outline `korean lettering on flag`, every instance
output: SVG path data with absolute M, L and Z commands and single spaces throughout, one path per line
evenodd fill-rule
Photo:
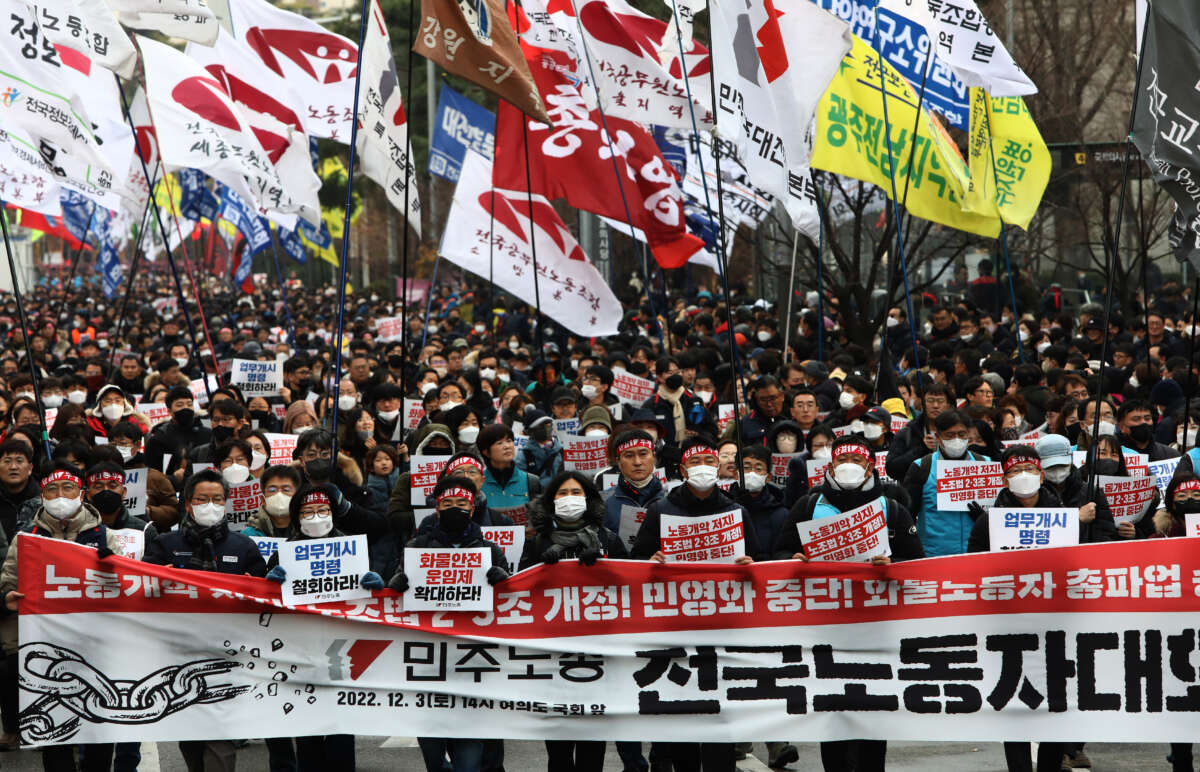
M 1001 464 L 997 462 L 965 461 L 954 461 L 937 459 L 935 469 L 937 508 L 943 511 L 967 511 L 970 503 L 977 502 L 990 504 L 1005 486 Z
M 1023 550 L 1044 547 L 1079 545 L 1079 518 L 1078 509 L 1070 508 L 1044 509 L 1008 509 L 991 507 L 988 511 L 989 538 L 991 551 Z
M 196 42 L 205 45 L 212 45 L 219 29 L 217 19 L 204 0 L 105 0 L 116 14 L 121 23 L 132 29 L 157 31 L 167 36 Z
M 411 611 L 491 611 L 493 607 L 493 587 L 487 583 L 486 574 L 491 567 L 491 549 L 485 548 L 425 549 L 405 548 L 404 569 L 410 580 L 410 587 L 404 594 L 404 609 Z
M 361 587 L 361 576 L 370 570 L 366 535 L 360 535 L 293 541 L 286 541 L 278 546 L 279 564 L 288 574 L 281 587 L 283 603 L 288 606 L 302 605 L 351 600 L 371 597 L 371 591 Z
M 177 175 L 181 192 L 180 211 L 187 218 L 193 220 L 199 220 L 203 218 L 211 220 L 217 217 L 221 203 L 207 185 L 205 175 L 197 169 L 180 169 Z
M 1021 97 L 990 97 L 982 88 L 971 88 L 971 129 L 968 145 L 970 181 L 965 198 L 965 206 L 971 210 L 988 213 L 996 211 L 1004 222 L 1027 228 L 1039 206 L 1051 172 L 1050 153 Z
M 0 198 L 14 207 L 35 212 L 50 217 L 62 216 L 60 199 L 64 189 L 60 187 L 34 146 L 25 139 L 19 139 L 0 128 L 0 171 Z
M 736 559 L 745 555 L 744 527 L 740 510 L 733 510 L 729 512 L 699 517 L 660 515 L 660 548 L 668 562 L 710 562 L 733 563 Z
M 102 293 L 110 300 L 118 294 L 124 279 L 124 270 L 117 251 L 111 242 L 106 241 L 101 245 L 99 255 L 97 259 L 97 269 L 100 273 L 102 278 Z
M 495 115 L 459 93 L 447 85 L 443 85 L 439 96 L 437 116 L 430 147 L 429 172 L 452 181 L 458 180 L 466 149 L 470 149 L 489 159 L 493 158 L 495 150 Z
M 815 561 L 868 561 L 877 556 L 891 555 L 884 499 L 880 498 L 860 507 L 836 516 L 822 518 L 797 524 L 805 557 Z
M 35 12 L 37 21 L 44 37 L 54 45 L 69 48 L 85 56 L 100 66 L 113 71 L 128 79 L 134 79 L 137 54 L 132 42 L 120 25 L 116 16 L 105 0 L 58 0 L 52 3 L 45 0 L 32 1 L 27 3 Z

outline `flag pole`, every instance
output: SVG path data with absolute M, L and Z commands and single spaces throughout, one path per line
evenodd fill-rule
M 412 172 L 416 169 L 412 156 L 411 141 L 409 141 L 406 153 L 404 192 L 404 219 L 402 253 L 401 282 L 402 292 L 401 305 L 403 322 L 401 329 L 401 349 L 400 386 L 403 391 L 408 376 L 409 340 L 408 298 L 410 262 L 410 192 L 412 184 Z M 414 10 L 419 0 L 409 0 L 408 21 L 408 33 L 409 41 L 407 59 L 406 90 L 402 98 L 411 99 L 413 91 L 414 46 L 418 29 Z M 431 280 L 427 299 L 431 300 L 435 289 Z M 361 47 L 364 41 L 364 35 L 360 32 L 360 44 L 359 65 L 361 68 Z M 422 322 L 423 336 L 428 324 L 427 318 Z M 371 0 L 363 0 L 363 14 L 366 15 L 366 4 Z M 349 214 L 347 213 L 345 229 L 349 229 Z M 431 201 L 433 194 L 433 184 L 431 179 L 430 188 Z M 433 124 L 428 127 L 432 139 Z M 406 105 L 405 110 L 406 117 L 409 109 Z M 360 76 L 356 74 L 356 84 Z M 356 106 L 358 96 L 356 90 Z
M 433 297 L 432 291 L 427 294 L 427 303 L 425 317 L 426 324 L 422 328 L 422 342 L 421 346 L 423 350 L 426 343 L 428 330 L 428 321 L 430 317 Z M 441 259 L 441 254 L 439 249 L 432 272 L 431 287 L 436 286 L 436 282 Z
M 338 318 L 334 357 L 333 388 L 335 399 L 340 388 L 344 323 L 346 277 L 350 236 L 350 220 L 353 202 L 353 180 L 359 122 L 358 118 L 362 67 L 362 59 L 369 5 L 374 0 L 362 0 L 360 7 L 360 26 L 358 43 L 351 132 L 347 173 L 347 189 L 343 225 L 342 245 L 339 269 L 338 296 Z M 332 442 L 330 462 L 331 473 L 336 470 L 338 449 L 337 427 L 339 410 L 331 410 L 333 416 L 331 424 Z M 408 227 L 408 212 L 406 203 L 405 220 L 405 255 L 407 259 Z M 410 3 L 410 43 L 412 32 L 412 7 Z M 409 158 L 406 167 L 406 186 L 408 173 Z
M 149 221 L 150 207 L 149 199 L 143 214 L 136 242 L 132 242 L 129 271 L 129 275 L 123 299 L 117 319 L 117 340 L 113 342 L 113 348 L 110 358 L 110 371 L 114 366 L 118 347 L 117 343 L 123 340 L 124 324 L 125 315 L 132 292 L 137 269 L 139 255 L 142 251 L 142 244 Z M 150 198 L 154 195 L 151 191 Z
M 1193 291 L 1193 303 L 1191 320 L 1188 382 L 1187 395 L 1184 408 L 1184 433 L 1182 446 L 1182 455 L 1186 456 L 1188 452 L 1187 430 L 1189 424 L 1192 401 L 1195 395 L 1196 379 L 1192 376 L 1191 369 L 1195 364 L 1197 329 L 1197 316 L 1200 312 L 1200 275 L 1195 280 Z
M 785 326 L 784 335 L 784 362 L 791 362 L 790 352 L 790 332 L 792 325 L 793 300 L 795 292 L 795 278 L 799 233 L 799 229 L 793 226 L 794 232 L 788 288 L 788 299 L 784 321 Z
M 543 360 L 543 375 L 545 353 L 544 336 L 540 303 L 540 283 L 538 277 L 538 268 L 536 252 L 536 238 L 533 234 L 534 218 L 532 196 L 531 172 L 528 142 L 528 119 L 523 114 L 521 118 L 522 125 L 527 201 L 531 232 L 531 237 L 529 242 L 533 269 L 533 280 L 535 299 L 535 343 L 537 347 L 537 359 Z M 494 211 L 495 204 L 495 195 L 488 203 Z
M 76 251 L 75 258 L 72 264 L 70 274 L 67 281 L 63 286 L 64 294 L 73 282 L 75 276 L 89 237 L 94 223 L 96 208 L 99 206 L 94 202 L 90 202 L 92 206 L 87 228 L 81 241 L 81 245 Z M 63 305 L 65 309 L 66 299 L 64 296 Z
M 290 310 L 290 306 L 287 295 L 286 283 L 283 278 L 281 268 L 278 252 L 277 239 L 277 235 L 274 229 L 269 229 L 271 239 L 273 254 L 273 261 L 280 287 L 281 297 L 283 303 L 285 318 L 289 331 L 289 342 L 291 346 L 295 347 L 295 331 L 293 319 Z
M 30 337 L 30 328 L 21 296 L 17 271 L 10 238 L 7 205 L 0 199 L 0 225 L 3 231 L 3 239 L 12 282 L 13 294 L 15 299 L 22 328 L 22 337 L 34 391 L 34 403 L 40 419 L 41 437 L 48 461 L 51 455 L 51 451 L 46 424 L 45 410 L 41 400 L 38 369 L 34 361 Z

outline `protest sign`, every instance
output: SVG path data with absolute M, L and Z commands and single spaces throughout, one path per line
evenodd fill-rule
M 403 317 L 399 316 L 387 317 L 378 319 L 376 328 L 375 339 L 379 342 L 390 342 L 400 340 L 402 336 L 403 328 Z
M 137 412 L 141 413 L 147 420 L 151 429 L 158 425 L 158 424 L 171 418 L 170 414 L 165 403 L 141 403 L 137 408 Z
M 602 491 L 607 490 L 616 486 L 620 479 L 620 473 L 605 473 L 600 478 L 600 486 Z M 659 481 L 665 485 L 667 481 L 665 470 L 664 468 L 659 467 L 654 469 L 654 475 Z
M 58 408 L 43 408 L 45 419 L 45 424 L 47 432 L 52 430 L 56 421 L 58 412 Z
M 564 442 L 563 459 L 565 469 L 578 471 L 585 474 L 594 475 L 607 466 L 608 437 L 596 437 L 568 436 L 563 438 Z
M 277 552 L 280 544 L 287 539 L 280 537 L 254 536 L 250 536 L 265 561 L 269 561 L 272 555 Z
M 410 486 L 411 490 L 410 503 L 415 506 L 425 506 L 427 499 L 431 496 L 440 474 L 449 461 L 449 456 L 435 456 L 415 455 L 410 457 Z
M 898 415 L 892 414 L 890 422 L 890 431 L 894 434 L 906 428 L 911 421 L 907 416 Z
M 734 563 L 736 559 L 745 555 L 745 544 L 742 518 L 739 509 L 728 512 L 696 517 L 660 515 L 660 548 L 668 562 L 711 562 Z
M 969 461 L 953 461 L 938 459 L 936 463 L 936 481 L 937 509 L 944 511 L 967 511 L 969 503 L 976 502 L 990 505 L 1005 485 L 1001 464 L 997 462 Z
M 800 456 L 800 453 L 773 453 L 770 474 L 772 483 L 778 486 L 785 486 L 789 477 L 788 472 L 788 465 L 791 460 Z
M 134 560 L 141 560 L 145 550 L 145 532 L 140 528 L 129 528 L 125 529 L 108 529 L 108 533 L 115 537 L 120 546 L 115 552 L 120 555 Z
M 891 554 L 888 536 L 885 506 L 882 499 L 877 499 L 861 507 L 836 516 L 826 517 L 797 524 L 804 554 L 812 561 L 868 561 L 877 556 L 887 556 Z
M 1148 454 L 1141 453 L 1122 447 L 1123 458 L 1128 473 L 1132 476 L 1149 474 L 1149 463 Z M 1073 466 L 1081 467 L 1087 462 L 1088 450 L 1077 450 L 1072 452 Z
M 1186 513 L 1185 518 L 1185 536 L 1192 537 L 1200 536 L 1200 513 Z
M 992 552 L 1079 545 L 1079 517 L 1077 508 L 1057 508 L 1045 509 L 1022 508 L 1010 509 L 991 507 L 988 511 L 990 548 Z
M 251 479 L 245 482 L 230 486 L 225 505 L 226 521 L 230 531 L 241 532 L 248 524 L 249 518 L 263 506 L 263 496 L 260 484 L 257 480 Z
M 504 550 L 506 560 L 508 564 L 507 568 L 510 574 L 515 574 L 518 570 L 526 539 L 525 526 L 491 526 L 482 528 L 483 538 L 495 544 Z
M 1165 495 L 1167 487 L 1181 459 L 1180 457 L 1175 457 L 1158 461 L 1148 463 L 1147 468 L 1147 473 L 1155 479 L 1155 484 L 1160 493 Z
M 618 535 L 627 550 L 631 550 L 645 517 L 646 512 L 645 508 L 622 504 L 620 509 Z
M 425 415 L 422 399 L 404 398 L 402 408 L 403 426 L 406 431 L 411 431 L 416 429 Z
M 270 397 L 280 395 L 282 386 L 282 363 L 277 360 L 267 361 L 262 361 L 235 359 L 233 362 L 231 383 L 241 389 L 247 400 L 256 396 Z
M 414 611 L 490 611 L 493 607 L 493 588 L 487 583 L 486 575 L 491 567 L 491 551 L 487 548 L 435 549 L 405 548 L 404 569 L 411 585 L 403 597 L 404 609 Z
M 611 392 L 617 396 L 621 402 L 639 407 L 652 396 L 655 389 L 655 381 L 632 375 L 626 371 L 613 370 L 614 381 Z
M 1150 507 L 1156 488 L 1155 478 L 1151 475 L 1142 475 L 1131 477 L 1098 475 L 1097 479 L 1107 500 L 1115 522 L 1119 525 L 1126 522 L 1133 523 L 1140 521 Z
M 124 500 L 125 509 L 131 516 L 144 517 L 147 511 L 147 486 L 148 472 L 145 467 L 133 469 L 126 469 L 124 474 L 126 493 Z
M 287 465 L 293 461 L 293 455 L 299 436 L 291 434 L 266 433 L 266 437 L 270 447 L 269 465 Z
M 554 432 L 565 445 L 567 436 L 579 435 L 581 428 L 581 419 L 577 417 L 576 418 L 560 419 L 554 419 Z
M 279 563 L 288 574 L 281 586 L 283 603 L 288 606 L 352 600 L 371 597 L 371 591 L 361 587 L 361 576 L 370 570 L 366 535 L 284 541 L 278 545 Z
M 717 412 L 718 436 L 723 436 L 729 424 L 733 422 L 735 406 L 732 404 L 719 404 Z

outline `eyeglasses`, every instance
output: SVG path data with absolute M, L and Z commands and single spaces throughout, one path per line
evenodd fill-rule
M 308 450 L 304 451 L 301 455 L 301 457 L 305 462 L 319 460 L 329 461 L 332 457 L 331 451 L 327 449 L 322 451 Z
M 224 506 L 225 500 L 224 495 L 208 497 L 204 496 L 197 496 L 188 502 L 194 506 L 201 506 L 212 503 L 220 506 Z
M 314 519 L 320 517 L 332 517 L 332 510 L 326 506 L 321 508 L 301 510 L 299 514 L 301 519 Z
M 289 496 L 295 495 L 295 487 L 289 484 L 290 485 L 270 485 L 265 488 L 264 493 L 267 495 L 273 495 L 279 493 L 283 493 Z

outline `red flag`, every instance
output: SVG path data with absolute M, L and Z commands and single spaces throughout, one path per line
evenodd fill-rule
M 85 245 L 67 229 L 60 217 L 49 216 L 27 209 L 19 209 L 9 206 L 19 214 L 17 224 L 21 227 L 42 232 L 48 235 L 60 237 L 72 248 L 78 250 Z

